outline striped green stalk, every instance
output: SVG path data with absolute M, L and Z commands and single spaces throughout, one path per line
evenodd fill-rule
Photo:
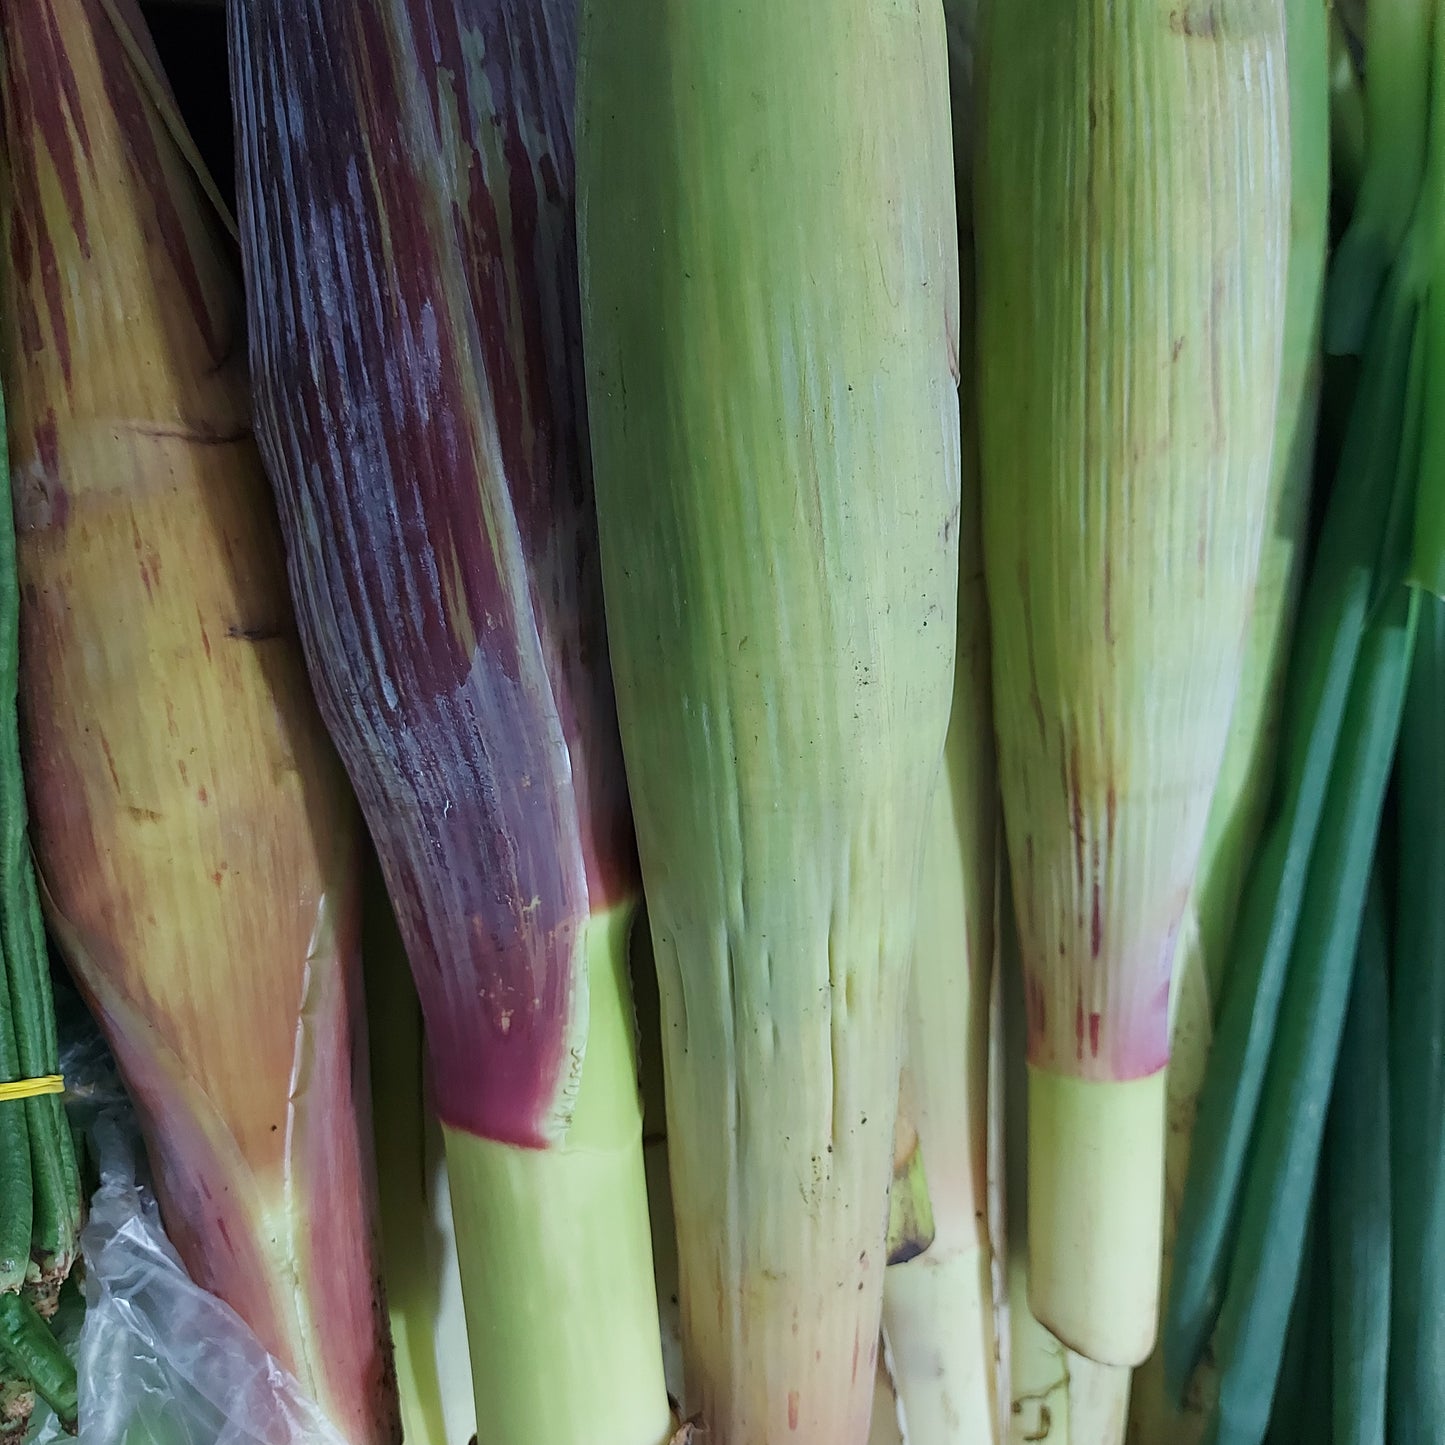
M 1283 0 L 1229 0 L 1209 5 L 1158 0 L 991 0 L 980 21 L 979 338 L 985 536 L 1000 775 L 1030 1014 L 1030 1296 L 1038 1317 L 1069 1345 L 1101 1362 L 1134 1365 L 1149 1356 L 1156 1329 L 1163 1194 L 1170 974 L 1229 731 L 1262 547 L 1276 497 L 1271 464 L 1285 308 L 1289 193 Z
M 1291 136 L 1290 235 L 1284 338 L 1274 445 L 1273 511 L 1265 539 L 1245 650 L 1244 668 L 1197 872 L 1175 959 L 1162 1281 L 1167 1299 L 1179 1208 L 1186 1177 L 1192 1128 L 1247 871 L 1271 796 L 1281 698 L 1304 561 L 1321 383 L 1321 320 L 1331 186 L 1326 6 L 1323 0 L 1287 0 L 1286 21 Z M 1196 1445 L 1205 1427 L 1214 1382 L 1197 1377 L 1182 1403 L 1172 1398 L 1165 1384 L 1162 1350 L 1158 1349 L 1136 1374 L 1131 1398 L 1131 1424 L 1137 1440 Z
M 670 1433 L 651 1258 L 628 954 L 640 893 L 605 644 L 583 396 L 573 174 L 576 8 L 572 0 L 264 0 L 230 10 L 258 434 L 275 484 L 301 628 L 321 705 L 368 819 L 422 1004 L 436 1105 L 443 1125 L 479 1425 L 492 1445 L 656 1445 Z
M 1000 1357 L 996 1339 L 995 1254 L 989 1211 L 990 1002 L 995 971 L 996 843 L 999 824 L 993 751 L 988 619 L 983 577 L 977 449 L 977 379 L 969 367 L 961 392 L 963 451 L 957 648 L 952 705 L 941 782 L 935 793 L 924 845 L 916 946 L 909 993 L 903 1093 L 917 1126 L 936 1235 L 928 1251 L 891 1267 L 885 1279 L 884 1326 L 890 1373 L 910 1445 L 977 1445 L 1000 1440 L 1008 1419 L 1007 1351 Z M 973 301 L 971 60 L 974 8 L 971 0 L 946 5 L 961 259 L 961 335 L 974 335 Z
M 588 373 L 609 638 L 661 993 L 689 1411 L 698 1411 L 709 1445 L 862 1445 L 873 1400 L 892 1142 L 921 843 L 947 728 L 954 650 L 959 491 L 957 262 L 943 21 L 937 0 L 738 0 L 592 0 L 584 7 L 578 175 Z

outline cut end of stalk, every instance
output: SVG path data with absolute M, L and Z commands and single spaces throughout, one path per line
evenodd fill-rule
M 1030 1305 L 1037 1318 L 1074 1351 L 1102 1364 L 1134 1366 L 1143 1362 L 1152 1350 L 1157 1329 L 1165 1131 L 1166 1070 L 1132 1081 L 1084 1081 L 1030 1068 L 1028 1123 Z

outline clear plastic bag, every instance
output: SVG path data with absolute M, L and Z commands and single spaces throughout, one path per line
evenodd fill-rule
M 144 1150 L 131 1112 L 99 1034 L 82 1024 L 68 1034 L 64 1063 L 73 1118 L 83 1135 L 101 1178 L 81 1240 L 86 1308 L 74 1347 L 79 1377 L 80 1445 L 346 1445 L 292 1376 L 269 1355 L 238 1314 L 191 1281 L 164 1232 L 156 1203 L 145 1182 Z M 34 1445 L 57 1445 L 66 1439 L 52 1418 L 38 1425 Z

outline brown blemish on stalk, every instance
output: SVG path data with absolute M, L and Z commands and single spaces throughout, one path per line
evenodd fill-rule
M 1097 1011 L 1092 1011 L 1089 1015 L 1088 1026 L 1090 1051 L 1092 1056 L 1097 1058 L 1100 1050 L 1101 1014 Z
M 1076 998 L 1075 1028 L 1076 1046 L 1076 1055 L 1078 1060 L 1082 1061 L 1084 1054 L 1085 1028 L 1085 1013 L 1082 995 Z
M 106 737 L 102 734 L 100 738 L 100 743 L 113 784 L 118 792 L 120 788 L 120 782 L 112 750 Z
M 253 643 L 279 639 L 282 635 L 281 630 L 274 626 L 266 625 L 250 627 L 234 625 L 227 629 L 227 638 Z
M 1224 304 L 1225 276 L 1221 273 L 1215 276 L 1211 289 L 1208 356 L 1214 441 L 1216 446 L 1222 445 L 1224 436 L 1223 404 L 1221 390 L 1221 359 L 1219 351 L 1220 314 Z M 1201 563 L 1203 543 L 1201 538 Z
M 1046 1005 L 1045 994 L 1042 982 L 1036 974 L 1031 972 L 1026 977 L 1025 986 L 1026 1005 L 1029 1023 L 1035 1037 L 1042 1037 L 1046 1028 Z
M 1170 12 L 1169 21 L 1171 30 L 1180 35 L 1204 39 L 1212 39 L 1218 34 L 1219 24 L 1217 11 L 1212 4 L 1195 5 L 1187 4 Z
M 799 1422 L 800 1402 L 799 1393 L 796 1389 L 788 1392 L 787 1402 L 788 1424 L 790 1431 L 797 1431 Z
M 1092 883 L 1091 936 L 1091 956 L 1097 960 L 1101 955 L 1103 927 L 1101 897 L 1101 883 L 1096 870 Z

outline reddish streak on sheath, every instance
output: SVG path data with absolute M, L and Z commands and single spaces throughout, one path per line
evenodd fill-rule
M 1081 995 L 1076 1001 L 1075 1027 L 1076 1043 L 1076 1054 L 1078 1059 L 1082 1060 L 1084 1056 L 1085 1024 L 1085 1011 Z
M 1101 882 L 1096 872 L 1092 882 L 1091 950 L 1093 959 L 1099 958 L 1101 951 L 1103 930 L 1101 904 Z
M 1071 822 L 1076 871 L 1078 885 L 1082 890 L 1085 868 L 1084 859 L 1085 841 L 1083 811 L 1083 782 L 1078 741 L 1076 737 L 1070 745 L 1067 773 L 1067 787 L 1071 812 Z
M 148 96 L 140 88 L 136 68 L 125 52 L 120 37 L 96 0 L 85 0 L 97 13 L 92 25 L 102 76 L 135 173 L 154 208 L 148 218 L 170 263 L 171 273 L 190 309 L 196 325 L 213 356 L 223 356 L 228 345 L 218 331 L 196 268 L 193 248 L 180 215 L 157 138 L 160 121 Z M 145 25 L 132 25 L 134 35 L 149 36 Z M 164 74 L 157 62 L 154 73 Z
M 797 1431 L 799 1422 L 800 1399 L 798 1390 L 790 1390 L 787 1399 L 788 1423 L 790 1431 Z
M 46 225 L 37 149 L 43 146 L 54 173 L 76 243 L 87 258 L 91 252 L 76 153 L 89 158 L 90 142 L 75 94 L 75 82 L 53 5 L 46 3 L 11 35 L 4 49 L 6 107 L 13 126 L 10 135 L 27 139 L 8 148 L 10 183 L 13 189 L 11 261 L 17 275 L 31 275 L 38 268 L 54 345 L 67 386 L 71 379 L 70 329 L 63 295 L 61 268 Z M 22 345 L 32 354 L 46 345 L 33 309 L 21 318 Z M 33 220 L 39 230 L 29 230 Z
M 1088 1024 L 1090 1051 L 1093 1057 L 1098 1058 L 1100 1047 L 1101 1014 L 1095 1011 L 1090 1013 Z

